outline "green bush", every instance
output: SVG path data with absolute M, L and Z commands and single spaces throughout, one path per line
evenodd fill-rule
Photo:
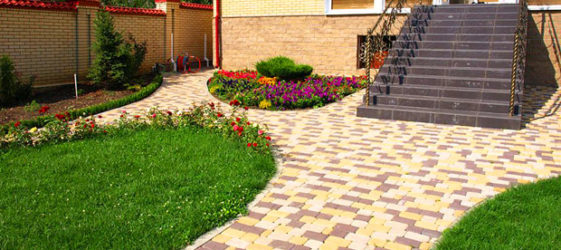
M 13 105 L 26 100 L 31 96 L 31 87 L 33 80 L 33 76 L 28 83 L 24 83 L 17 77 L 15 72 L 15 68 L 11 60 L 8 56 L 2 56 L 0 59 L 0 106 L 6 106 Z
M 284 80 L 288 80 L 301 79 L 311 74 L 313 70 L 312 66 L 301 64 L 296 64 L 292 59 L 282 56 L 278 56 L 267 60 L 258 62 L 256 66 L 257 71 L 262 75 L 269 77 L 276 77 Z
M 88 76 L 94 83 L 102 85 L 107 89 L 121 89 L 125 83 L 129 81 L 137 72 L 144 59 L 146 52 L 146 43 L 137 43 L 131 35 L 128 37 L 132 44 L 125 41 L 120 33 L 115 30 L 113 18 L 107 11 L 98 11 L 94 22 L 95 26 L 96 40 L 93 45 L 93 49 L 96 55 L 95 59 Z

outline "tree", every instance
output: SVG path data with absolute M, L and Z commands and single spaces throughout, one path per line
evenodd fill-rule
M 116 89 L 121 88 L 129 79 L 135 75 L 143 61 L 146 51 L 146 47 L 145 43 L 137 44 L 131 35 L 130 39 L 134 44 L 127 43 L 119 32 L 115 30 L 113 18 L 107 11 L 99 10 L 97 14 L 95 21 L 94 19 L 96 39 L 93 45 L 93 50 L 95 54 L 95 59 L 88 75 L 88 76 L 95 84 L 102 85 L 107 89 Z

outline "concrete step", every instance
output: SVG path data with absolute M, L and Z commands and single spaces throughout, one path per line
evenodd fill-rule
M 410 33 L 419 33 L 424 34 L 428 33 L 433 34 L 471 34 L 475 33 L 480 34 L 512 34 L 515 32 L 516 26 L 473 26 L 430 26 L 422 27 L 424 26 L 413 27 L 405 26 L 403 31 Z
M 490 128 L 513 129 L 520 129 L 521 121 L 521 115 L 509 116 L 508 114 L 500 115 L 494 113 L 490 113 L 471 111 L 447 110 L 427 108 L 402 107 L 394 105 L 384 105 L 368 106 L 362 105 L 357 108 L 357 116 L 361 117 L 376 118 L 380 119 L 397 120 L 411 121 L 442 124 L 472 126 Z
M 405 21 L 405 26 L 426 26 L 430 27 L 449 26 L 455 27 L 468 26 L 517 26 L 517 19 L 504 19 L 500 20 L 488 19 L 483 19 L 479 20 L 475 19 L 453 20 L 421 20 L 414 19 Z
M 489 59 L 467 58 L 442 58 L 420 57 L 387 57 L 384 62 L 389 65 L 410 66 L 443 67 L 467 67 L 490 68 L 507 68 L 512 66 L 512 59 Z
M 419 86 L 427 86 L 440 88 L 442 87 L 465 88 L 470 88 L 479 90 L 483 89 L 488 90 L 510 90 L 511 84 L 510 78 L 506 79 L 479 78 L 471 77 L 438 76 L 426 75 L 411 75 L 401 76 L 381 73 L 377 75 L 374 84 L 379 86 L 390 85 Z
M 395 105 L 403 107 L 416 107 L 451 110 L 466 111 L 479 111 L 483 112 L 505 114 L 509 112 L 509 100 L 500 101 L 480 100 L 470 100 L 454 98 L 442 98 L 426 97 L 403 95 L 373 95 L 371 102 L 374 105 Z
M 398 77 L 412 75 L 435 76 L 439 76 L 446 77 L 444 76 L 473 78 L 487 78 L 511 80 L 512 70 L 508 68 L 487 68 L 465 67 L 442 67 L 436 68 L 436 67 L 420 65 L 416 66 L 404 66 L 385 64 L 380 70 L 381 77 L 385 75 L 393 75 Z
M 392 45 L 393 48 L 414 49 L 461 49 L 465 50 L 469 49 L 480 50 L 512 50 L 515 44 L 511 41 L 505 42 L 485 42 L 471 41 L 467 42 L 463 41 L 422 41 L 400 40 L 395 40 Z
M 491 89 L 479 88 L 457 87 L 440 86 L 417 84 L 402 84 L 404 85 L 397 84 L 391 85 L 375 83 L 370 88 L 371 93 L 378 95 L 378 94 L 391 95 L 403 95 L 438 98 L 454 98 L 472 100 L 503 101 L 510 100 L 510 89 Z M 522 94 L 518 90 L 515 94 Z
M 389 52 L 388 56 L 403 57 L 425 57 L 448 58 L 467 58 L 490 59 L 512 59 L 513 50 L 477 50 L 455 49 L 410 49 L 392 48 Z
M 474 33 L 470 34 L 454 33 L 453 34 L 447 33 L 448 34 L 442 33 L 435 34 L 429 33 L 401 33 L 397 38 L 397 40 L 402 40 L 425 41 L 448 41 L 453 42 L 453 41 L 476 42 L 514 42 L 514 33 L 510 34 L 484 34 Z
M 446 20 L 451 20 L 474 19 L 483 19 L 487 20 L 492 19 L 496 20 L 507 19 L 518 19 L 519 15 L 518 11 L 506 12 L 485 13 L 477 12 L 441 12 L 437 9 L 432 13 L 416 13 L 410 17 L 415 19 Z

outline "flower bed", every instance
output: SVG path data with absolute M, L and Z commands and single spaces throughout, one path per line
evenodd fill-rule
M 366 80 L 365 76 L 356 77 L 324 76 L 315 75 L 301 80 L 293 81 L 280 80 L 261 76 L 256 71 L 237 71 L 233 72 L 220 70 L 214 74 L 214 77 L 210 79 L 208 86 L 210 93 L 222 100 L 229 102 L 235 100 L 246 106 L 258 107 L 262 109 L 279 110 L 293 109 L 315 107 L 320 107 L 332 102 L 342 99 L 343 97 L 353 93 L 366 86 Z
M 210 130 L 229 137 L 244 141 L 248 148 L 253 148 L 260 152 L 269 152 L 271 138 L 260 126 L 249 121 L 243 109 L 239 110 L 239 105 L 234 105 L 231 115 L 226 115 L 212 102 L 205 105 L 198 105 L 184 112 L 174 113 L 170 111 L 164 111 L 154 108 L 142 115 L 130 115 L 124 109 L 119 120 L 115 121 L 115 125 L 101 125 L 96 123 L 96 118 L 103 118 L 99 116 L 91 116 L 87 118 L 80 117 L 72 122 L 73 116 L 69 112 L 54 115 L 54 119 L 50 121 L 41 129 L 34 127 L 30 129 L 25 127 L 22 122 L 18 121 L 11 126 L 6 134 L 0 137 L 0 150 L 17 146 L 36 146 L 47 143 L 71 141 L 114 132 L 125 129 L 141 129 L 150 127 L 163 128 L 178 128 L 190 126 L 194 126 Z

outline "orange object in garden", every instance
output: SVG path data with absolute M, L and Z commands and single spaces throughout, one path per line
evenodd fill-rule
M 389 52 L 387 51 L 382 51 L 380 52 L 375 52 L 371 64 L 371 68 L 377 69 L 381 68 L 384 63 L 385 58 L 388 56 Z

